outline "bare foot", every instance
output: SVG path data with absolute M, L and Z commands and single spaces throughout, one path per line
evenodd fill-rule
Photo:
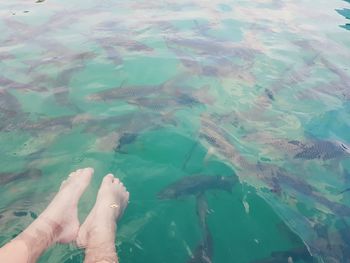
M 77 236 L 80 224 L 78 218 L 78 213 L 77 208 L 79 199 L 89 184 L 94 170 L 91 168 L 87 168 L 83 169 L 80 169 L 70 174 L 68 178 L 64 181 L 62 183 L 59 191 L 50 204 L 38 218 L 38 222 L 41 223 L 50 225 L 53 229 L 53 238 L 55 242 L 68 243 L 74 241 Z
M 25 262 L 32 263 L 36 262 L 40 255 L 51 245 L 56 242 L 68 243 L 76 239 L 79 228 L 79 223 L 77 213 L 77 207 L 79 199 L 89 183 L 94 170 L 91 168 L 84 168 L 70 174 L 68 178 L 63 182 L 59 191 L 46 209 L 40 215 L 36 220 L 14 239 L 0 250 L 0 261 L 10 263 Z
M 121 216 L 128 203 L 129 197 L 129 193 L 126 189 L 123 184 L 118 178 L 114 178 L 112 174 L 108 174 L 104 178 L 99 190 L 95 204 L 93 208 L 83 224 L 80 228 L 77 240 L 77 244 L 88 249 L 97 249 L 101 247 L 107 248 L 108 247 L 113 250 L 115 239 L 115 228 L 116 222 Z

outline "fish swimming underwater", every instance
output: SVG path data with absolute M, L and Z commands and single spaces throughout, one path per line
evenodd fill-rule
M 343 142 L 336 140 L 311 139 L 309 140 L 291 140 L 280 138 L 276 138 L 271 134 L 261 132 L 258 134 L 254 134 L 248 135 L 244 137 L 246 141 L 255 141 L 262 145 L 267 146 L 271 146 L 277 150 L 281 151 L 285 155 L 290 156 L 290 158 L 299 159 L 304 159 L 308 160 L 319 159 L 326 161 L 332 159 L 343 158 L 350 155 L 350 146 Z
M 29 169 L 22 172 L 8 172 L 0 173 L 0 185 L 2 185 L 15 181 L 23 179 L 33 178 L 37 178 L 41 176 L 42 174 L 41 170 L 37 169 Z
M 118 144 L 115 146 L 114 151 L 117 152 L 123 153 L 122 148 L 126 145 L 133 143 L 137 138 L 140 135 L 137 133 L 130 133 L 126 132 L 121 135 L 118 141 Z
M 190 195 L 197 195 L 204 192 L 208 190 L 223 190 L 231 192 L 233 185 L 238 181 L 236 177 L 232 176 L 216 176 L 196 175 L 185 177 L 174 183 L 170 185 L 160 192 L 157 195 L 159 199 L 172 199 Z
M 303 147 L 303 150 L 295 155 L 294 158 L 311 159 L 319 159 L 326 160 L 333 159 L 341 157 L 348 155 L 350 155 L 350 147 L 348 146 L 344 143 L 337 141 L 332 141 L 318 140 L 311 144 L 312 145 L 307 145 Z
M 97 92 L 88 96 L 86 100 L 93 101 L 106 101 L 121 100 L 141 98 L 159 93 L 163 87 L 162 85 L 155 85 L 133 86 L 135 85 L 129 86 L 124 86 L 124 85 L 123 81 L 120 86 L 112 88 Z
M 212 236 L 208 227 L 206 218 L 208 213 L 208 205 L 204 193 L 200 193 L 197 197 L 196 202 L 197 200 L 197 214 L 198 216 L 203 238 L 202 239 L 196 248 L 191 259 L 187 262 L 190 263 L 209 263 L 213 262 L 211 260 L 213 252 Z
M 208 229 L 204 238 L 201 242 L 197 247 L 194 253 L 192 258 L 187 262 L 189 263 L 210 263 L 212 262 L 211 257 L 212 259 L 212 237 Z

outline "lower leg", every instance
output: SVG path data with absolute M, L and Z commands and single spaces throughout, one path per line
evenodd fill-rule
M 116 221 L 119 219 L 128 203 L 129 194 L 121 182 L 110 174 L 104 178 L 98 193 L 95 205 L 94 206 L 84 223 L 80 228 L 77 240 L 78 245 L 85 248 L 85 263 L 104 263 L 102 262 L 114 263 L 118 262 L 118 260 L 115 245 Z
M 70 175 L 66 181 L 62 183 L 60 190 L 53 200 L 40 216 L 27 228 L 13 240 L 0 249 L 0 262 L 17 263 L 30 263 L 35 262 L 44 251 L 55 242 L 68 243 L 76 239 L 79 227 L 79 223 L 77 215 L 77 207 L 80 197 L 89 183 L 94 169 L 88 168 L 86 169 L 80 169 Z

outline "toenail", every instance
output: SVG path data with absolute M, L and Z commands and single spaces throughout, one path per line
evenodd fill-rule
M 86 168 L 85 169 L 86 172 L 94 173 L 94 169 L 90 167 Z

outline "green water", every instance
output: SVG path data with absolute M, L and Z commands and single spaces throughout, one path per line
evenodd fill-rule
M 58 1 L 48 0 L 41 2 L 18 0 L 0 3 L 0 172 L 0 245 L 4 244 L 23 230 L 45 208 L 69 172 L 89 165 L 96 170 L 90 186 L 79 203 L 79 216 L 82 223 L 94 203 L 102 177 L 110 171 L 122 180 L 130 193 L 130 203 L 118 226 L 116 245 L 121 262 L 188 262 L 205 235 L 200 226 L 195 195 L 191 193 L 180 198 L 167 200 L 157 198 L 157 194 L 170 185 L 193 175 L 234 177 L 239 180 L 230 191 L 212 189 L 204 192 L 208 208 L 206 216 L 212 243 L 211 262 L 289 262 L 288 257 L 295 262 L 348 262 L 350 255 L 349 217 L 350 211 L 350 164 L 349 159 L 350 129 L 350 68 L 349 1 L 320 1 L 316 3 L 302 0 L 236 1 Z M 41 257 L 40 262 L 83 262 L 83 252 L 72 245 L 55 245 Z

